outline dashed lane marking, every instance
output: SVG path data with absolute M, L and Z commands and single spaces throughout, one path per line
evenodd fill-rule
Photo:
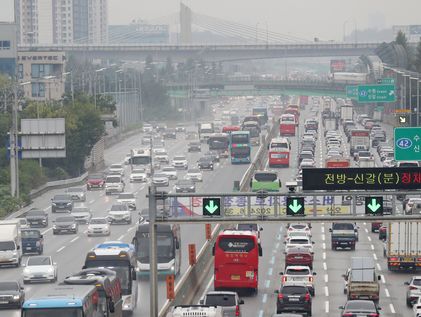
M 87 203 L 92 204 L 96 201 L 93 199 L 91 200 Z
M 326 243 L 323 243 L 322 245 L 323 249 L 326 249 Z
M 324 278 L 325 283 L 328 283 L 328 274 L 326 274 L 325 273 Z
M 320 235 L 322 236 L 322 241 L 325 241 L 325 237 L 326 239 L 325 234 Z
M 61 252 L 64 248 L 65 250 L 65 246 L 63 246 L 59 248 L 56 252 L 57 253 Z
M 324 288 L 326 298 L 327 297 L 329 297 L 329 291 L 328 286 L 325 286 Z
M 79 236 L 77 236 L 71 240 L 69 241 L 72 243 L 79 239 Z
M 270 277 L 273 273 L 273 268 L 269 268 L 268 273 L 268 274 Z
M 381 276 L 381 280 L 384 285 L 386 282 L 384 275 L 379 275 Z
M 265 311 L 261 310 L 260 309 L 258 317 L 263 317 L 264 313 L 264 312 Z
M 270 280 L 266 280 L 265 285 L 266 288 L 269 288 L 270 286 L 271 281 Z
M 329 301 L 325 301 L 325 313 L 329 313 Z
M 122 240 L 124 237 L 124 235 L 122 235 L 116 240 Z
M 373 257 L 377 262 L 378 259 L 376 254 L 374 253 L 373 252 Z
M 273 256 L 272 255 L 270 262 L 269 263 L 273 265 L 275 261 L 275 257 Z
M 262 298 L 262 303 L 266 303 L 267 301 L 267 297 L 268 297 L 266 293 L 265 293 Z
M 368 229 L 366 228 L 364 228 L 365 232 L 368 233 Z
M 327 266 L 326 262 L 323 262 L 323 267 L 326 272 L 327 270 Z
M 379 263 L 376 263 L 377 268 L 380 272 L 382 269 Z
M 326 260 L 326 252 L 323 252 L 322 256 L 323 260 Z
M 49 206 L 47 207 L 42 210 L 47 211 L 52 208 L 51 207 L 51 206 Z
M 51 228 L 53 227 L 49 228 L 41 233 L 43 234 L 43 235 L 50 231 L 51 230 L 53 229 Z
M 386 297 L 390 297 L 390 294 L 387 288 L 385 288 L 384 291 L 386 295 Z
M 396 313 L 395 309 L 392 303 L 389 304 L 391 305 L 389 305 L 391 313 L 394 314 Z
M 373 244 L 370 245 L 372 246 L 370 246 L 373 251 L 375 248 Z
M 369 236 L 367 237 L 370 242 L 372 241 L 371 237 Z

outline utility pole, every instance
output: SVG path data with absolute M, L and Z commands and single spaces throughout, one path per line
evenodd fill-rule
M 149 188 L 149 228 L 150 238 L 149 242 L 150 258 L 150 317 L 158 317 L 158 296 L 157 283 L 158 285 L 157 276 L 157 258 L 156 235 L 156 230 L 157 226 L 155 221 L 157 212 L 156 197 L 156 188 L 152 184 Z
M 12 124 L 10 134 L 10 163 L 11 173 L 10 171 L 11 177 L 11 193 L 12 197 L 19 198 L 19 174 L 18 153 L 19 153 L 18 140 L 18 87 L 16 82 L 13 86 L 14 102 L 12 108 Z

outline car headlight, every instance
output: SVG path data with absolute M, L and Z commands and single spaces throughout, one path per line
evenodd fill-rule
M 54 202 L 51 203 L 53 204 L 51 205 L 56 206 L 56 203 Z
M 125 298 L 123 304 L 123 309 L 126 309 L 131 308 L 131 297 L 129 296 Z
M 53 225 L 53 229 L 56 229 L 58 227 L 55 225 Z
M 72 224 L 72 228 L 76 228 L 76 224 Z
M 194 186 L 192 186 L 189 188 L 193 190 L 194 188 Z
M 71 202 L 68 202 L 67 204 L 68 206 L 71 205 Z
M 171 266 L 171 271 L 174 272 L 175 270 L 175 266 L 173 266 L 175 265 Z
M 14 295 L 13 298 L 13 300 L 19 300 L 20 299 L 20 295 Z

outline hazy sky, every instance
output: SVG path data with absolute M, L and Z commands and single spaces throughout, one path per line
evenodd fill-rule
M 333 39 L 339 41 L 342 37 L 344 20 L 355 20 L 358 28 L 377 27 L 388 27 L 398 24 L 421 24 L 421 0 L 402 0 L 398 1 L 386 0 L 257 0 L 185 0 L 184 2 L 195 12 L 245 24 L 255 27 L 259 22 L 259 28 L 266 29 L 266 24 L 270 30 L 280 33 L 293 35 L 309 39 L 316 37 L 325 40 Z M 158 18 L 168 16 L 178 11 L 180 1 L 174 0 L 109 0 L 109 24 L 125 24 L 134 19 L 141 19 L 153 22 L 162 22 Z M 0 21 L 9 21 L 13 19 L 12 0 L 0 0 Z M 346 25 L 347 33 L 353 31 L 354 23 L 349 21 Z

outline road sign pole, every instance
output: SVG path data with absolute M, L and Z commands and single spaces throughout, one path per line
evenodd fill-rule
M 356 195 L 352 195 L 352 213 L 355 217 L 356 215 L 356 201 L 357 197 Z
M 149 188 L 149 225 L 150 239 L 149 243 L 150 257 L 150 317 L 158 317 L 158 291 L 157 286 L 158 282 L 157 277 L 157 257 L 156 234 L 156 216 L 157 212 L 156 197 L 156 188 L 152 184 Z

